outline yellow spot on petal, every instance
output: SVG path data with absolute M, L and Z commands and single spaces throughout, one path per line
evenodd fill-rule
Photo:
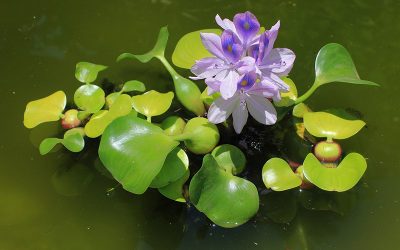
M 243 80 L 243 82 L 242 80 L 240 84 L 243 86 L 247 86 L 248 82 L 245 80 Z
M 228 51 L 231 52 L 232 52 L 232 45 L 228 45 Z
M 247 22 L 244 23 L 244 28 L 247 30 L 249 30 L 250 26 L 251 25 Z
M 260 83 L 261 81 L 260 77 L 259 79 L 258 77 L 256 80 L 256 83 Z

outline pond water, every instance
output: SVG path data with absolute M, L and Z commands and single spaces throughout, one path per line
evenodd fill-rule
M 0 73 L 0 112 L 1 116 L 0 151 L 0 249 L 186 249 L 398 249 L 400 229 L 400 156 L 398 144 L 400 123 L 400 87 L 398 83 L 400 39 L 400 2 L 396 0 L 308 1 L 183 1 L 168 0 L 62 1 L 1 1 L 0 6 Z M 367 156 L 368 168 L 365 176 L 353 191 L 333 198 L 329 204 L 321 200 L 321 205 L 334 211 L 312 211 L 291 201 L 291 192 L 279 196 L 262 194 L 262 208 L 256 218 L 236 229 L 225 229 L 214 226 L 192 207 L 167 200 L 154 190 L 140 196 L 130 194 L 118 187 L 110 192 L 116 183 L 96 170 L 95 145 L 85 153 L 74 155 L 64 151 L 40 157 L 37 146 L 41 139 L 57 132 L 57 128 L 45 125 L 31 131 L 24 128 L 22 122 L 24 109 L 27 102 L 47 95 L 62 88 L 70 98 L 79 84 L 74 78 L 74 68 L 77 61 L 88 61 L 111 66 L 109 70 L 101 74 L 101 79 L 119 83 L 136 78 L 146 83 L 148 88 L 167 90 L 173 88 L 168 74 L 156 60 L 146 65 L 131 61 L 117 64 L 114 59 L 122 52 L 144 52 L 152 46 L 160 27 L 169 24 L 170 36 L 167 58 L 171 55 L 174 45 L 183 34 L 195 30 L 215 27 L 214 18 L 215 14 L 231 18 L 234 13 L 251 10 L 265 26 L 269 27 L 280 18 L 282 26 L 276 46 L 290 48 L 296 52 L 297 58 L 291 76 L 303 93 L 313 81 L 313 64 L 316 53 L 325 43 L 336 42 L 343 44 L 351 53 L 361 77 L 381 84 L 381 88 L 334 84 L 322 87 L 307 103 L 316 110 L 334 107 L 351 107 L 362 112 L 367 128 L 343 144 L 347 152 L 355 151 Z M 276 219 L 287 223 L 275 223 L 263 213 L 273 201 L 284 209 L 279 210 Z M 248 168 L 260 169 L 271 152 L 261 152 L 248 164 Z

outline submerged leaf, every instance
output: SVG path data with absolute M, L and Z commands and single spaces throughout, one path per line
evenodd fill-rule
M 314 136 L 319 137 L 324 137 L 334 139 L 345 139 L 351 137 L 357 133 L 365 126 L 365 122 L 361 120 L 347 120 L 332 114 L 325 112 L 309 112 L 304 114 L 304 125 L 308 132 Z
M 83 85 L 77 89 L 74 95 L 74 101 L 77 106 L 82 110 L 86 111 L 86 113 L 95 113 L 99 111 L 104 105 L 105 101 L 105 94 L 103 90 L 99 87 L 95 85 L 87 84 L 88 85 Z
M 305 159 L 303 164 L 304 168 L 303 172 L 306 178 L 312 183 L 321 189 L 328 191 L 332 191 L 343 192 L 348 190 L 355 186 L 362 176 L 367 168 L 367 164 L 363 156 L 357 153 L 351 153 L 346 156 L 340 163 L 337 168 L 328 168 L 322 165 L 320 161 L 311 153 Z
M 80 62 L 76 64 L 76 67 L 75 76 L 77 80 L 83 83 L 91 83 L 96 80 L 97 76 L 100 71 L 104 70 L 108 67 L 107 66 L 94 64 L 93 63 L 85 62 Z
M 215 159 L 209 154 L 203 158 L 203 163 L 201 168 L 193 177 L 190 183 L 189 192 L 191 201 L 199 211 L 203 212 L 206 216 L 216 224 L 220 226 L 229 228 L 236 227 L 248 221 L 251 217 L 255 215 L 259 207 L 259 199 L 257 189 L 254 184 L 247 180 L 237 177 L 226 171 L 218 165 Z
M 122 184 L 123 188 L 130 192 L 137 194 L 141 194 L 145 192 L 153 180 L 161 170 L 167 156 L 179 143 L 175 141 L 165 134 L 162 129 L 148 122 L 133 115 L 127 115 L 114 120 L 105 130 L 102 136 L 99 148 L 99 156 L 103 164 L 110 172 L 116 180 Z
M 262 170 L 262 177 L 263 181 L 267 188 L 270 188 L 275 191 L 282 191 L 294 188 L 300 186 L 302 182 L 300 178 L 295 174 L 289 165 L 285 160 L 278 158 L 272 158 L 266 162 Z
M 206 50 L 201 40 L 200 33 L 214 33 L 219 35 L 223 32 L 219 29 L 204 29 L 197 31 L 191 32 L 183 36 L 178 42 L 172 55 L 172 60 L 173 64 L 177 66 L 182 68 L 189 69 L 194 65 L 196 60 L 199 60 L 206 57 L 210 57 L 213 55 Z
M 85 127 L 85 132 L 88 137 L 93 138 L 100 136 L 104 131 L 107 126 L 114 120 L 119 117 L 126 115 L 130 113 L 132 109 L 131 104 L 131 97 L 125 94 L 121 94 L 123 95 L 118 96 L 109 111 L 105 110 L 100 111 L 94 115 L 92 117 Z
M 136 111 L 146 116 L 147 117 L 151 117 L 160 115 L 166 112 L 169 108 L 172 102 L 174 96 L 173 92 L 164 93 L 160 93 L 154 90 L 151 90 L 141 95 L 137 95 L 132 97 L 132 104 Z
M 28 128 L 33 128 L 40 124 L 45 122 L 56 121 L 60 119 L 66 104 L 66 94 L 62 91 L 58 91 L 44 98 L 29 102 L 26 107 L 24 115 L 24 126 Z

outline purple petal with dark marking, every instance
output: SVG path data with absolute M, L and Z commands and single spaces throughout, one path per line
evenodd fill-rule
M 237 89 L 247 90 L 251 88 L 256 82 L 258 76 L 257 75 L 255 72 L 249 72 L 242 76 L 237 83 Z
M 259 52 L 259 56 L 257 62 L 260 65 L 267 63 L 265 61 L 273 47 L 274 44 L 277 37 L 280 25 L 280 21 L 279 21 L 273 26 L 272 26 L 270 30 L 264 32 L 260 37 L 259 43 L 260 45 Z
M 251 41 L 253 37 L 257 34 L 260 28 L 260 25 L 257 19 L 251 12 L 247 11 L 248 12 L 236 14 L 234 17 L 233 23 L 234 23 L 238 34 L 245 45 L 245 47 L 248 43 L 248 41 Z
M 241 45 L 239 38 L 230 30 L 227 30 L 222 33 L 221 38 L 221 42 L 222 48 L 224 55 L 229 61 L 229 62 L 234 63 L 238 61 L 241 57 L 242 56 L 243 48 Z
M 203 44 L 208 51 L 212 54 L 219 58 L 224 60 L 225 59 L 223 49 L 222 51 L 221 42 L 221 38 L 217 35 L 213 33 L 200 33 L 201 39 Z

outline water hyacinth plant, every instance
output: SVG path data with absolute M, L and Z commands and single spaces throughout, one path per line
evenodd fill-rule
M 363 129 L 365 122 L 345 109 L 332 109 L 316 112 L 304 103 L 320 86 L 335 82 L 377 86 L 376 83 L 360 79 L 350 55 L 344 47 L 335 43 L 326 44 L 318 53 L 315 63 L 315 81 L 307 92 L 299 97 L 295 84 L 289 77 L 295 58 L 295 52 L 286 48 L 273 48 L 280 26 L 279 21 L 269 29 L 264 29 L 250 11 L 234 15 L 233 20 L 214 17 L 220 29 L 206 29 L 188 33 L 179 40 L 172 55 L 172 61 L 175 66 L 186 69 L 190 79 L 176 72 L 165 56 L 169 35 L 167 27 L 161 28 L 156 42 L 151 50 L 144 54 L 122 53 L 116 60 L 131 59 L 145 64 L 154 58 L 159 60 L 171 75 L 174 88 L 165 93 L 145 89 L 145 84 L 134 79 L 115 85 L 113 91 L 106 90 L 95 84 L 99 73 L 106 70 L 107 66 L 82 61 L 76 65 L 75 78 L 83 84 L 75 91 L 71 108 L 66 110 L 68 96 L 61 90 L 46 97 L 28 103 L 24 115 L 24 126 L 33 129 L 43 123 L 59 121 L 64 131 L 60 138 L 45 138 L 38 148 L 42 155 L 55 151 L 59 143 L 71 152 L 81 152 L 89 138 L 98 143 L 98 170 L 111 177 L 127 191 L 136 194 L 142 194 L 149 189 L 156 189 L 164 196 L 177 202 L 186 202 L 193 205 L 214 223 L 223 227 L 236 227 L 250 220 L 259 211 L 260 195 L 266 190 L 281 191 L 298 188 L 311 190 L 300 194 L 295 198 L 307 208 L 311 206 L 301 201 L 312 199 L 315 190 L 315 198 L 320 205 L 321 196 L 326 195 L 327 199 L 337 199 L 336 195 L 330 195 L 325 191 L 344 192 L 354 187 L 362 177 L 367 167 L 366 159 L 360 154 L 355 152 L 346 153 L 338 141 L 349 138 Z M 258 166 L 247 166 L 246 154 L 236 138 L 246 132 L 245 125 L 252 119 L 263 125 L 272 125 L 279 122 L 281 126 L 266 126 L 262 128 L 280 140 L 275 146 L 281 157 L 268 157 L 269 152 L 262 152 L 266 159 Z M 245 174 L 246 168 L 258 172 L 263 182 L 262 186 Z M 187 111 L 177 112 L 169 110 L 175 97 Z M 200 168 L 193 167 L 194 155 L 202 155 L 203 160 Z M 81 171 L 84 165 L 78 164 L 80 170 L 75 173 L 85 173 L 85 177 L 77 179 L 87 182 L 94 178 L 86 178 L 87 171 Z M 76 195 L 78 188 L 72 191 L 62 190 L 63 194 Z M 273 201 L 280 197 L 278 192 L 268 196 Z M 193 80 L 204 82 L 207 87 L 202 89 Z M 221 139 L 234 143 L 218 145 Z M 278 222 L 267 210 L 265 215 Z M 166 118 L 161 120 L 154 118 L 164 114 Z M 235 133 L 229 133 L 231 124 Z M 284 200 L 288 193 L 282 193 Z

